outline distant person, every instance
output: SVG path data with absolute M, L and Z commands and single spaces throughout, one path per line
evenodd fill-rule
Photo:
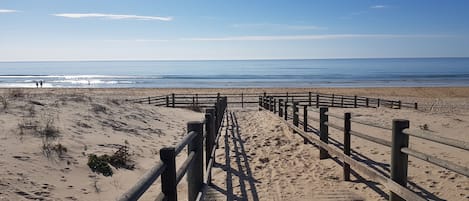
M 34 83 L 36 83 L 36 87 L 39 88 L 39 85 L 37 81 Z
M 41 79 L 40 84 L 41 89 L 43 86 L 43 81 Z

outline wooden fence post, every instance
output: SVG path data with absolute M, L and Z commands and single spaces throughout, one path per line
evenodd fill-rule
M 297 128 L 299 125 L 299 117 L 298 112 L 299 114 L 298 110 L 299 112 L 298 107 L 298 102 L 293 102 L 293 114 L 292 112 L 293 118 L 293 123 Z
M 320 102 L 319 103 L 320 95 L 318 94 L 316 94 L 316 108 L 319 108 Z
M 341 99 L 341 108 L 344 108 L 344 98 L 342 94 Z
M 274 114 L 277 113 L 277 103 L 276 99 L 273 99 L 273 112 Z
M 271 111 L 272 113 L 273 109 L 273 98 L 271 95 L 269 98 L 269 111 Z
M 399 99 L 398 104 L 398 109 L 402 109 L 401 108 L 402 103 Z
M 311 106 L 312 104 L 312 92 L 309 92 L 309 104 L 307 105 Z
M 332 96 L 331 107 L 335 107 L 334 106 L 335 95 L 333 93 Z
M 369 98 L 366 98 L 366 108 L 370 107 L 369 106 Z
M 193 96 L 192 99 L 192 106 L 195 107 L 195 96 Z
M 377 107 L 380 107 L 380 99 L 378 97 L 377 102 Z
M 355 94 L 354 99 L 354 108 L 357 108 L 357 97 Z
M 199 192 L 202 188 L 204 175 L 203 165 L 203 123 L 197 121 L 187 122 L 187 129 L 188 133 L 194 130 L 197 134 L 195 138 L 188 144 L 188 155 L 193 151 L 195 152 L 195 156 L 193 163 L 187 171 L 187 177 L 186 175 L 188 186 L 188 201 L 195 201 Z
M 259 105 L 258 107 L 259 111 L 261 111 L 262 103 L 262 98 L 263 97 L 259 96 L 259 101 L 258 99 L 259 103 L 258 102 Z
M 401 149 L 408 146 L 409 140 L 409 136 L 403 133 L 403 130 L 409 128 L 409 120 L 395 119 L 394 118 L 392 128 L 392 137 L 391 160 L 391 179 L 402 186 L 406 187 L 407 183 L 408 163 L 408 155 L 402 152 L 401 153 Z M 402 201 L 405 200 L 397 194 L 391 191 L 390 197 L 390 201 Z
M 290 93 L 286 92 L 286 102 L 289 102 L 289 94 Z
M 418 110 L 418 103 L 416 101 L 414 104 L 414 109 L 417 110 Z
M 284 119 L 287 120 L 288 120 L 288 111 L 287 113 L 288 109 L 288 101 L 286 101 L 284 105 Z
M 162 191 L 165 196 L 166 200 L 171 201 L 177 201 L 177 193 L 176 168 L 175 159 L 176 155 L 174 146 L 169 148 L 164 148 L 160 149 L 160 157 L 161 161 L 165 164 L 166 168 L 165 169 L 161 175 L 161 187 Z
M 344 113 L 344 154 L 348 156 L 350 156 L 351 144 L 351 136 L 350 132 L 351 128 L 351 113 Z M 343 165 L 343 169 L 344 181 L 350 181 L 350 166 L 348 163 L 344 162 Z
M 279 99 L 278 110 L 279 117 L 283 117 L 283 106 L 282 108 L 283 104 L 283 99 Z
M 166 96 L 166 107 L 169 107 L 169 96 Z
M 195 94 L 196 98 L 196 105 L 198 106 L 199 105 L 199 101 L 198 94 Z
M 206 109 L 205 120 L 206 140 L 205 146 L 206 158 L 205 169 L 208 167 L 211 156 L 212 151 L 215 144 L 215 140 L 216 136 L 214 128 L 214 112 L 215 112 L 213 108 L 208 108 L 210 109 Z M 210 185 L 211 183 L 211 174 L 209 174 L 207 184 Z M 213 164 L 215 164 L 215 157 L 211 160 L 213 160 Z
M 324 114 L 329 111 L 327 107 L 321 107 L 320 110 L 320 140 L 326 143 L 328 143 L 328 126 L 324 124 L 326 123 L 324 122 L 328 122 L 328 115 Z M 320 159 L 325 159 L 329 158 L 329 155 L 326 149 L 320 148 Z
M 244 107 L 244 96 L 242 92 L 241 94 L 241 105 L 243 109 Z
M 303 127 L 304 132 L 308 132 L 308 114 L 307 107 L 309 107 L 305 105 L 303 108 Z M 304 144 L 308 144 L 308 142 L 306 138 L 304 138 Z
M 148 104 L 151 104 L 151 99 L 152 98 L 148 97 Z
M 175 105 L 175 95 L 176 94 L 172 93 L 172 106 L 174 109 Z

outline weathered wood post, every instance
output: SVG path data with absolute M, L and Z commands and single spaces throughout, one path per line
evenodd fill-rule
M 288 101 L 286 101 L 284 105 L 284 120 L 288 120 Z
M 409 121 L 400 119 L 394 119 L 392 125 L 392 137 L 391 160 L 391 179 L 402 186 L 406 187 L 407 183 L 408 163 L 408 155 L 400 151 L 403 147 L 407 148 L 409 143 L 409 136 L 403 133 L 403 130 L 409 128 Z M 389 197 L 390 201 L 405 201 L 397 194 L 392 191 Z
M 341 108 L 344 108 L 344 97 L 342 94 L 341 99 Z
M 169 96 L 166 96 L 166 107 L 169 107 Z
M 293 102 L 293 108 L 292 106 L 293 111 L 292 116 L 293 114 L 293 123 L 297 128 L 299 125 L 299 117 L 298 112 L 299 114 L 298 106 L 298 102 Z M 295 130 L 294 133 L 296 133 Z
M 324 114 L 329 111 L 327 107 L 321 107 L 320 110 L 320 140 L 326 143 L 328 143 L 328 126 L 324 123 L 327 122 L 328 122 L 328 115 Z M 320 148 L 320 159 L 325 159 L 329 158 L 329 155 L 326 149 Z
M 261 111 L 262 103 L 262 96 L 259 96 L 259 101 L 258 99 L 259 103 L 258 102 L 259 105 L 258 107 L 259 111 Z
M 370 107 L 369 106 L 369 98 L 367 98 L 365 99 L 366 103 L 366 108 Z
M 402 103 L 399 99 L 398 104 L 398 109 L 401 109 Z
M 277 113 L 277 103 L 276 99 L 273 99 L 273 112 L 274 114 Z
M 217 99 L 217 102 L 215 104 L 215 130 L 218 131 L 220 126 L 219 123 L 220 122 L 222 117 L 220 116 L 221 106 L 219 99 Z
M 208 108 L 210 109 L 206 109 L 205 120 L 206 140 L 205 146 L 206 154 L 206 162 L 205 169 L 209 166 L 209 162 L 211 158 L 212 151 L 215 144 L 215 139 L 216 137 L 214 125 L 215 122 L 213 116 L 214 118 L 215 110 L 212 108 Z M 211 174 L 209 174 L 208 177 L 208 185 L 210 185 L 211 181 Z M 215 164 L 215 156 L 213 159 L 213 164 Z
M 416 101 L 414 104 L 414 109 L 417 110 L 418 110 L 418 103 Z
M 334 107 L 335 96 L 333 93 L 332 96 L 331 107 Z
M 309 92 L 308 96 L 309 94 L 309 104 L 307 105 L 311 106 L 312 104 L 312 92 Z
M 174 109 L 175 105 L 175 95 L 176 94 L 172 93 L 172 106 Z
M 354 99 L 354 108 L 357 108 L 357 97 L 355 94 Z
M 195 107 L 195 96 L 193 96 L 192 99 L 192 106 Z
M 196 132 L 196 135 L 192 141 L 188 145 L 188 154 L 189 156 L 193 150 L 195 153 L 193 164 L 188 168 L 187 173 L 187 177 L 186 175 L 188 186 L 188 201 L 195 201 L 197 197 L 198 192 L 199 192 L 203 185 L 204 172 L 203 167 L 203 127 L 203 123 L 198 121 L 187 122 L 187 129 L 188 133 L 192 132 L 192 131 Z
M 289 94 L 290 93 L 286 92 L 286 102 L 289 102 Z
M 309 107 L 305 105 L 303 108 L 303 127 L 304 132 L 308 132 L 308 112 L 307 107 Z M 304 144 L 308 144 L 308 142 L 306 138 L 304 138 Z
M 283 99 L 279 99 L 278 109 L 279 113 L 278 111 L 279 117 L 283 117 L 283 106 L 282 108 L 283 104 Z
M 319 103 L 320 95 L 318 94 L 316 94 L 316 108 L 319 108 L 320 102 Z
M 151 99 L 152 98 L 148 97 L 148 104 L 151 104 Z
M 196 100 L 196 105 L 198 106 L 199 105 L 199 101 L 198 94 L 195 94 Z
M 176 156 L 174 147 L 170 147 L 168 148 L 164 148 L 160 149 L 160 157 L 161 161 L 165 164 L 166 168 L 164 170 L 161 175 L 161 186 L 162 192 L 165 196 L 166 200 L 171 201 L 177 201 L 177 191 L 176 186 L 177 188 L 176 173 L 176 167 L 175 158 Z
M 350 132 L 351 128 L 351 113 L 344 113 L 344 150 L 343 150 L 345 155 L 350 156 L 351 148 L 351 136 Z M 348 163 L 344 162 L 343 165 L 343 169 L 344 181 L 350 181 L 350 166 Z
M 377 102 L 377 107 L 380 107 L 380 99 L 378 97 Z
M 241 105 L 243 109 L 244 107 L 244 96 L 242 92 L 241 94 Z
M 269 111 L 271 111 L 272 112 L 274 107 L 273 102 L 273 98 L 271 95 L 269 98 Z

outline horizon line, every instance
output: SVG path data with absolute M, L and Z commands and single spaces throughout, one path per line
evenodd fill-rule
M 140 62 L 161 61 L 166 62 L 177 61 L 263 61 L 276 60 L 280 61 L 285 60 L 342 60 L 365 59 L 465 59 L 469 58 L 469 56 L 438 56 L 434 57 L 340 57 L 334 58 L 336 57 L 324 58 L 259 58 L 237 59 L 94 59 L 72 60 L 0 60 L 0 63 L 12 63 L 19 62 L 17 63 L 25 62 L 23 63 L 34 62 Z

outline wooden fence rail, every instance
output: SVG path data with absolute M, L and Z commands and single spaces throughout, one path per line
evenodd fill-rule
M 390 190 L 390 201 L 403 200 L 426 200 L 414 192 L 407 188 L 408 160 L 409 155 L 460 174 L 469 177 L 469 173 L 468 168 L 413 149 L 409 149 L 409 136 L 412 136 L 464 150 L 469 152 L 469 143 L 430 134 L 422 134 L 408 131 L 410 121 L 406 120 L 396 119 L 392 121 L 392 128 L 388 128 L 383 126 L 378 126 L 372 123 L 353 120 L 351 113 L 344 113 L 344 116 L 335 115 L 328 112 L 328 107 L 319 107 L 319 118 L 308 116 L 308 107 L 318 107 L 309 103 L 303 105 L 303 129 L 300 129 L 299 109 L 300 102 L 294 102 L 290 104 L 285 100 L 280 98 L 276 101 L 270 97 L 261 95 L 258 99 L 259 110 L 267 110 L 277 114 L 297 134 L 303 137 L 305 143 L 311 143 L 316 145 L 320 148 L 319 158 L 324 159 L 329 158 L 331 153 L 343 161 L 343 177 L 345 181 L 350 180 L 350 169 L 352 168 L 364 174 L 381 183 Z M 391 147 L 391 174 L 390 178 L 382 174 L 362 163 L 350 157 L 351 136 L 355 136 L 384 146 Z M 364 133 L 353 131 L 351 127 L 352 122 L 392 131 L 391 141 L 384 140 Z M 335 129 L 342 131 L 344 134 L 342 151 L 339 147 L 334 147 L 328 144 L 329 139 L 333 139 L 328 136 L 329 131 L 329 127 Z M 319 139 L 308 133 L 308 120 L 319 121 Z M 329 122 L 328 116 L 341 119 L 345 122 L 343 126 L 337 125 Z M 289 122 L 288 109 L 291 108 L 293 122 Z M 378 101 L 381 105 L 384 102 Z M 271 109 L 278 107 L 278 110 Z M 278 106 L 274 105 L 278 102 Z
M 211 169 L 215 161 L 215 152 L 220 135 L 223 121 L 227 106 L 227 97 L 219 97 L 212 108 L 206 109 L 205 117 L 203 121 L 188 122 L 187 127 L 188 134 L 174 147 L 167 147 L 160 149 L 160 157 L 161 161 L 144 174 L 133 187 L 118 198 L 119 201 L 125 201 L 138 200 L 153 183 L 161 176 L 161 188 L 162 192 L 157 196 L 156 200 L 163 200 L 174 201 L 178 200 L 177 190 L 177 186 L 180 181 L 186 174 L 188 186 L 188 201 L 194 201 L 203 199 L 207 186 L 211 181 Z M 176 157 L 186 146 L 188 150 L 188 154 L 186 159 L 177 170 L 176 167 Z M 204 140 L 205 142 L 205 161 L 203 160 L 204 156 Z
M 411 108 L 418 109 L 418 103 L 406 103 L 399 100 L 387 100 L 383 99 L 358 96 L 351 96 L 336 94 L 329 94 L 310 92 L 301 92 L 269 93 L 266 92 L 262 93 L 227 93 L 223 94 L 219 93 L 183 94 L 178 94 L 174 93 L 166 95 L 134 99 L 126 100 L 133 103 L 146 103 L 158 106 L 176 107 L 176 105 L 190 105 L 191 102 L 193 106 L 205 107 L 209 104 L 213 104 L 219 96 L 226 96 L 229 100 L 228 104 L 233 105 L 240 105 L 241 107 L 252 106 L 258 102 L 257 98 L 260 96 L 267 96 L 272 97 L 275 99 L 282 99 L 286 102 L 299 102 L 299 104 L 306 104 L 309 106 L 316 106 L 318 109 L 320 106 L 337 107 L 386 107 L 398 109 L 405 108 Z

